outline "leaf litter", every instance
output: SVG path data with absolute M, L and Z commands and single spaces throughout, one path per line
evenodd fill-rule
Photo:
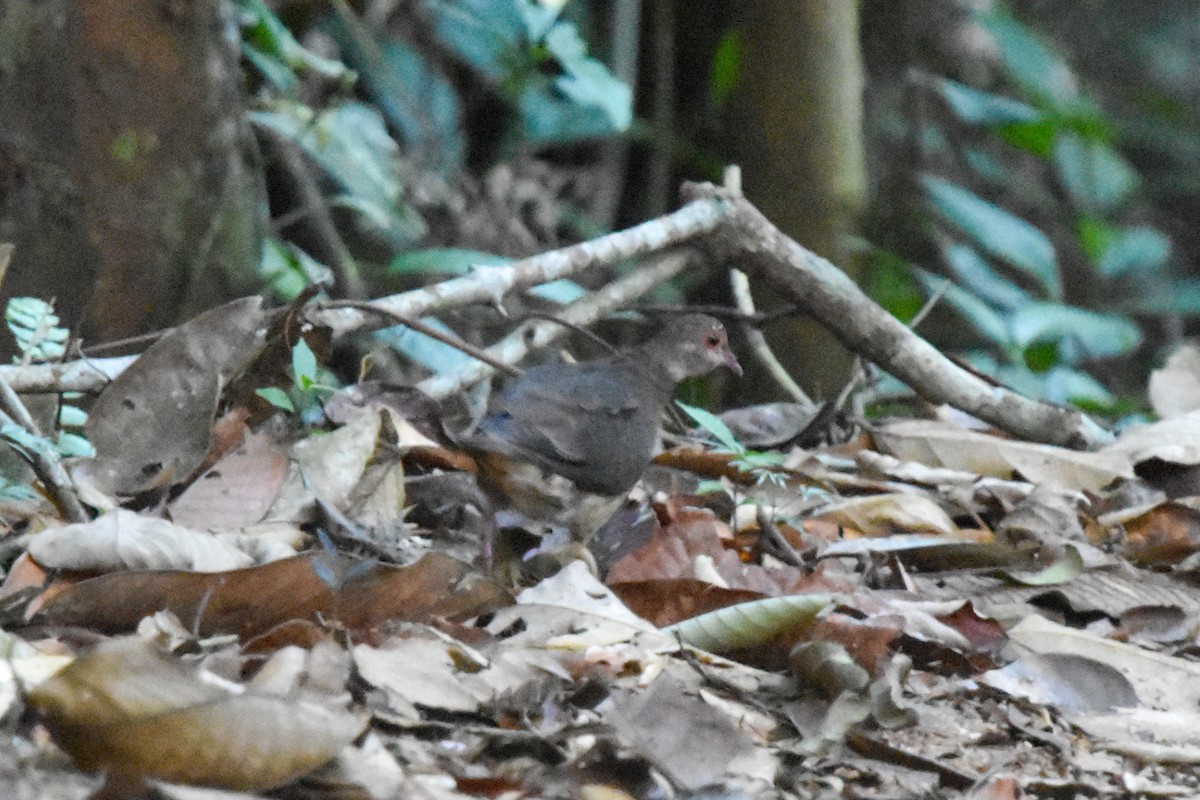
M 0 594 L 0 710 L 20 747 L 0 754 L 0 774 L 77 798 L 105 783 L 112 797 L 152 784 L 161 796 L 184 797 L 197 786 L 271 796 L 636 797 L 717 791 L 743 797 L 966 797 L 1179 795 L 1196 789 L 1199 602 L 1195 589 L 1200 549 L 1191 454 L 1200 440 L 1188 409 L 1091 454 L 1007 439 L 947 422 L 891 421 L 816 447 L 788 444 L 812 415 L 744 410 L 755 431 L 711 446 L 688 441 L 668 449 L 592 549 L 527 519 L 515 526 L 474 485 L 471 459 L 442 436 L 440 414 L 400 389 L 364 382 L 330 396 L 293 394 L 325 418 L 305 427 L 254 390 L 278 387 L 304 325 L 271 319 L 254 301 L 236 301 L 173 331 L 100 397 L 88 422 L 98 455 L 72 466 L 95 520 L 69 525 L 47 504 L 15 520 L 3 541 L 8 569 Z M 317 385 L 318 365 L 308 365 L 305 390 Z

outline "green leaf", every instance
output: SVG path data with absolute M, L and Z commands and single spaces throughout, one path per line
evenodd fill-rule
M 719 109 L 725 104 L 740 80 L 742 59 L 742 39 L 740 31 L 734 30 L 725 33 L 718 42 L 713 55 L 709 84 L 710 100 L 713 106 Z
M 712 413 L 704 409 L 676 401 L 677 405 L 700 426 L 716 438 L 726 450 L 739 455 L 746 454 L 746 448 L 739 442 L 725 423 Z
M 63 427 L 68 427 L 81 428 L 86 424 L 88 416 L 87 413 L 78 407 L 64 403 L 59 410 L 59 425 Z
M 1031 300 L 1027 292 L 1000 274 L 972 247 L 962 244 L 951 244 L 943 249 L 943 256 L 957 278 L 964 286 L 989 303 L 1007 309 L 1012 309 Z
M 251 112 L 254 123 L 276 130 L 301 147 L 336 185 L 338 194 L 333 203 L 360 210 L 369 222 L 400 245 L 415 240 L 423 230 L 423 223 L 402 204 L 399 150 L 379 112 L 364 103 L 346 102 L 332 107 L 314 116 L 312 110 L 296 104 L 277 103 L 273 110 Z
M 1016 18 L 1001 3 L 992 3 L 986 11 L 976 12 L 975 17 L 985 30 L 991 34 L 1000 51 L 1001 60 L 1010 78 L 1033 100 L 1054 109 L 1074 108 L 1080 101 L 1077 79 L 1063 58 L 1027 26 Z
M 94 448 L 86 438 L 78 434 L 60 431 L 57 438 L 56 447 L 62 457 L 94 457 L 96 453 Z
M 375 332 L 374 337 L 400 352 L 408 358 L 437 373 L 450 372 L 474 362 L 474 359 L 456 348 L 402 325 L 395 325 Z M 443 332 L 454 334 L 453 330 L 444 323 L 433 317 L 428 317 L 421 320 L 426 324 Z
M 985 339 L 1004 349 L 1011 347 L 1012 339 L 1007 320 L 1003 316 L 977 297 L 952 283 L 947 284 L 946 279 L 918 269 L 917 274 L 930 294 L 941 292 L 942 299 L 959 313 Z
M 473 68 L 498 86 L 515 71 L 534 71 L 536 65 L 526 47 L 529 27 L 518 0 L 432 0 L 426 4 L 433 20 L 435 34 L 441 42 Z
M 1046 115 L 1031 106 L 1012 98 L 981 91 L 954 81 L 944 79 L 937 82 L 937 87 L 954 113 L 965 123 L 995 127 L 1020 123 L 1032 123 L 1044 120 Z
M 511 263 L 513 259 L 486 252 L 462 248 L 429 248 L 409 251 L 396 256 L 386 267 L 387 273 L 405 275 L 431 273 L 440 273 L 450 275 L 465 275 L 478 266 L 501 266 Z
M 911 319 L 924 307 L 924 297 L 913 279 L 912 265 L 892 252 L 873 247 L 870 257 L 870 264 L 868 272 L 868 294 L 880 305 L 899 320 L 906 321 Z
M 273 406 L 295 414 L 295 407 L 291 399 L 287 393 L 277 387 L 266 387 L 257 389 L 255 393 Z
M 1134 295 L 1116 304 L 1125 312 L 1156 315 L 1184 315 L 1195 316 L 1200 315 L 1200 280 L 1177 277 L 1169 281 L 1158 283 L 1149 288 L 1143 289 Z
M 608 129 L 598 131 L 595 135 L 624 132 L 632 122 L 632 90 L 609 71 L 603 64 L 587 55 L 586 47 L 575 26 L 566 22 L 557 22 L 546 35 L 543 43 L 559 63 L 564 73 L 555 80 L 555 87 L 576 105 L 599 109 L 608 123 Z
M 998 132 L 1003 141 L 1016 148 L 1045 159 L 1052 155 L 1054 142 L 1063 125 L 1061 121 L 1053 116 L 1048 115 L 1040 120 L 1028 122 L 1012 123 L 999 127 Z
M 1060 304 L 1035 302 L 1027 304 L 1016 310 L 1009 321 L 1014 343 L 1022 348 L 1039 341 L 1072 341 L 1078 344 L 1087 356 L 1094 358 L 1110 357 L 1130 352 L 1142 342 L 1141 329 L 1131 320 L 1121 314 L 1100 312 Z
M 69 338 L 68 330 L 59 326 L 59 320 L 51 304 L 39 298 L 29 297 L 13 297 L 7 303 L 5 316 L 7 324 L 15 339 L 20 356 L 14 360 L 24 363 L 34 363 L 59 360 L 65 355 L 65 345 Z
M 1113 394 L 1088 373 L 1060 364 L 1044 374 L 1040 396 L 1047 401 L 1058 404 L 1085 404 L 1094 408 L 1113 408 L 1118 400 Z
M 561 305 L 566 305 L 584 297 L 589 293 L 582 286 L 568 279 L 560 279 L 528 288 L 527 293 Z
M 1086 138 L 1074 132 L 1063 132 L 1054 140 L 1053 161 L 1064 187 L 1077 207 L 1092 213 L 1112 210 L 1128 198 L 1137 188 L 1139 181 L 1137 173 L 1117 152 L 1104 142 Z
M 317 375 L 317 358 L 305 340 L 301 337 L 292 348 L 292 367 L 294 376 L 298 382 L 306 380 L 310 386 L 315 382 Z
M 835 600 L 829 594 L 805 594 L 760 599 L 722 608 L 666 627 L 662 630 L 669 635 L 678 635 L 683 642 L 695 647 L 717 653 L 724 653 L 756 646 L 776 639 L 784 630 L 793 630 L 802 624 L 811 622 Z
M 1062 290 L 1054 247 L 1046 235 L 1028 222 L 956 185 L 932 176 L 922 176 L 922 181 L 938 214 L 947 222 L 971 239 L 985 251 L 1021 269 L 1037 280 L 1049 297 L 1055 299 L 1061 297 Z
M 270 237 L 264 239 L 261 259 L 258 268 L 258 275 L 277 297 L 285 301 L 291 301 L 312 283 L 327 283 L 331 281 L 331 270 L 317 262 L 301 250 L 289 244 L 284 244 Z
M 347 62 L 357 70 L 372 101 L 405 144 L 405 151 L 425 165 L 451 172 L 461 166 L 466 151 L 459 95 L 437 62 L 428 60 L 424 53 L 400 37 L 381 39 L 379 34 L 356 18 L 337 14 L 328 18 L 323 27 L 334 39 Z
M 1130 274 L 1150 272 L 1162 268 L 1171 256 L 1172 248 L 1171 240 L 1158 230 L 1147 227 L 1130 227 L 1126 228 L 1109 228 L 1101 246 L 1095 249 L 1084 247 L 1089 257 L 1103 275 L 1110 278 Z

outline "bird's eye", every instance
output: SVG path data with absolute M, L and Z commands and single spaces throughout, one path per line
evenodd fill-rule
M 721 346 L 723 342 L 721 335 L 718 333 L 714 332 L 707 335 L 705 342 L 706 346 L 710 348 L 715 348 Z

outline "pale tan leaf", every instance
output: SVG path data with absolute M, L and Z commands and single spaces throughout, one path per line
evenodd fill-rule
M 158 650 L 144 640 L 132 637 L 103 643 L 30 692 L 28 701 L 41 715 L 56 740 L 81 768 L 127 778 L 152 778 L 242 790 L 260 790 L 280 785 L 330 760 L 361 731 L 364 723 L 346 711 L 293 699 L 253 694 L 203 678 L 192 668 Z
M 1168 419 L 1129 428 L 1116 441 L 1105 448 L 1102 452 L 1126 459 L 1134 465 L 1155 458 L 1175 464 L 1188 465 L 1200 464 L 1200 411 L 1190 411 Z
M 159 518 L 147 517 L 125 509 L 116 509 L 90 522 L 73 524 L 45 530 L 31 540 L 28 552 L 42 566 L 74 570 L 107 571 L 126 569 L 175 569 L 206 572 L 217 572 L 248 567 L 254 563 L 251 556 L 210 533 L 194 531 Z
M 970 471 L 980 475 L 1008 478 L 1016 471 L 1025 479 L 1046 488 L 1064 491 L 1079 490 L 1097 491 L 1116 479 L 1133 477 L 1132 465 L 1127 457 L 1117 452 L 1082 452 L 1047 445 L 1015 441 L 966 430 L 942 423 L 922 420 L 911 420 L 888 424 L 876 429 L 873 434 L 878 445 L 897 457 L 934 466 Z
M 698 648 L 718 653 L 752 647 L 771 640 L 787 629 L 811 621 L 832 603 L 832 596 L 827 593 L 768 598 L 726 607 L 664 628 L 663 632 L 672 636 L 677 635 L 686 643 Z
M 1189 342 L 1181 345 L 1173 351 L 1162 367 L 1151 372 L 1148 384 L 1148 395 L 1151 406 L 1158 415 L 1164 419 L 1181 415 L 1191 411 L 1200 410 L 1200 347 L 1195 343 Z
M 854 529 L 869 537 L 885 536 L 896 532 L 919 532 L 949 535 L 958 532 L 957 527 L 943 508 L 925 495 L 913 493 L 893 493 L 852 498 L 822 507 L 813 517 L 834 522 L 843 527 Z
M 178 524 L 202 530 L 217 530 L 254 525 L 262 519 L 277 497 L 287 473 L 288 459 L 278 444 L 268 434 L 248 432 L 240 445 L 223 457 L 194 481 L 170 505 L 171 518 Z

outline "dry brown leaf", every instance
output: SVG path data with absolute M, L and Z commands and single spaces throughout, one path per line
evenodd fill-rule
M 768 596 L 830 590 L 820 579 L 794 567 L 765 568 L 754 564 L 743 563 L 735 552 L 726 548 L 723 542 L 732 538 L 732 531 L 709 510 L 696 508 L 682 508 L 671 511 L 673 518 L 654 532 L 647 544 L 618 561 L 609 572 L 607 583 L 611 586 L 629 582 L 667 580 L 699 580 L 723 588 L 748 591 L 759 595 Z
M 207 454 L 220 393 L 225 385 L 254 358 L 264 341 L 266 315 L 259 296 L 238 299 L 201 314 L 164 335 L 103 391 L 91 409 L 85 431 L 98 455 L 75 465 L 77 479 L 109 496 L 134 494 L 189 478 Z
M 1166 503 L 1150 509 L 1137 517 L 1126 521 L 1124 525 L 1127 536 L 1122 553 L 1133 562 L 1142 565 L 1177 563 L 1200 549 L 1200 511 L 1175 503 Z
M 922 494 L 910 493 L 892 493 L 847 499 L 824 506 L 814 516 L 819 519 L 835 522 L 841 527 L 855 530 L 868 537 L 886 536 L 895 533 L 912 533 L 917 532 L 944 535 L 952 535 L 958 533 L 958 528 L 940 505 Z
M 84 771 L 104 771 L 112 778 L 128 784 L 148 777 L 248 791 L 276 787 L 330 760 L 363 729 L 364 722 L 344 710 L 289 698 L 248 693 L 207 680 L 178 660 L 164 655 L 145 640 L 133 637 L 103 643 L 30 691 L 29 702 L 41 715 L 55 739 Z
M 433 552 L 411 566 L 399 567 L 356 560 L 342 555 L 312 553 L 256 567 L 221 573 L 165 572 L 121 572 L 85 580 L 62 591 L 36 610 L 32 621 L 79 626 L 108 633 L 133 631 L 142 617 L 169 609 L 187 626 L 203 634 L 236 633 L 244 639 L 256 637 L 292 620 L 309 620 L 359 631 L 377 627 L 390 620 L 424 621 L 437 617 L 466 617 L 507 604 L 506 596 L 490 581 L 465 582 L 467 564 Z
M 1132 464 L 1123 454 L 1111 452 L 1087 453 L 1046 445 L 1008 440 L 962 429 L 943 423 L 921 420 L 911 420 L 888 424 L 877 429 L 872 433 L 880 447 L 900 458 L 952 469 L 967 470 L 981 475 L 1008 478 L 1016 471 L 1027 480 L 1046 488 L 1064 491 L 1082 490 L 1097 491 L 1116 479 L 1133 477 Z
M 288 459 L 277 443 L 268 434 L 249 432 L 239 445 L 202 474 L 177 498 L 170 504 L 171 517 L 177 524 L 203 530 L 218 530 L 252 525 L 261 521 L 277 497 L 287 473 Z

